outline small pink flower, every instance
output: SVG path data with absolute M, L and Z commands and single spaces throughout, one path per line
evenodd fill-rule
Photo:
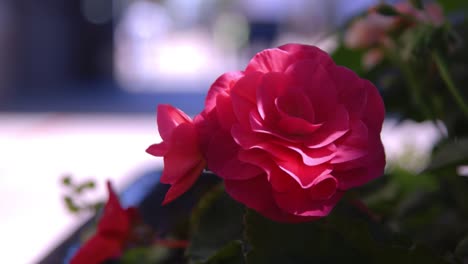
M 381 43 L 386 36 L 387 31 L 393 22 L 393 18 L 387 17 L 375 13 L 371 13 L 366 16 L 361 18 L 360 18 L 351 24 L 350 28 L 346 32 L 344 38 L 344 42 L 347 47 L 352 49 L 359 48 L 368 48 Z
M 368 81 L 360 78 L 347 68 L 335 65 L 329 55 L 316 47 L 296 44 L 290 44 L 260 52 L 252 59 L 244 71 L 227 73 L 216 80 L 209 90 L 204 111 L 194 120 L 200 135 L 201 148 L 206 158 L 208 168 L 225 180 L 226 191 L 236 200 L 274 220 L 285 222 L 300 222 L 327 216 L 346 190 L 362 185 L 381 175 L 385 164 L 385 159 L 380 133 L 385 112 L 382 100 L 376 88 Z
M 425 6 L 424 11 L 426 12 L 427 16 L 427 21 L 437 26 L 439 26 L 443 24 L 445 20 L 445 17 L 442 9 L 440 5 L 436 3 L 430 3 Z
M 190 117 L 180 110 L 168 105 L 158 105 L 157 118 L 158 130 L 164 142 L 152 145 L 146 150 L 151 155 L 164 157 L 164 170 L 160 180 L 163 183 L 171 185 L 162 204 L 167 204 L 187 191 L 195 182 L 205 167 L 206 163 L 199 146 L 199 142 L 198 133 Z
M 134 208 L 123 209 L 116 195 L 111 186 L 110 182 L 107 182 L 107 186 L 109 197 L 107 202 L 104 208 L 103 213 L 99 221 L 95 234 L 82 245 L 78 252 L 73 257 L 70 262 L 72 264 L 98 264 L 110 259 L 117 258 L 121 255 L 123 249 L 130 234 L 132 222 L 135 218 L 135 213 Z
M 367 70 L 369 70 L 373 68 L 378 64 L 384 59 L 384 54 L 382 50 L 378 48 L 372 48 L 365 53 L 362 59 L 363 68 Z
M 363 48 L 370 48 L 379 45 L 387 46 L 390 41 L 388 34 L 391 31 L 401 26 L 408 27 L 413 26 L 416 22 L 429 23 L 439 27 L 445 20 L 442 8 L 436 3 L 430 3 L 424 6 L 424 10 L 419 10 L 414 7 L 408 2 L 401 2 L 394 5 L 394 8 L 399 12 L 408 16 L 413 17 L 414 21 L 408 21 L 407 18 L 396 16 L 386 16 L 376 13 L 375 8 L 371 8 L 369 14 L 354 21 L 344 34 L 344 42 L 345 46 L 352 49 Z
M 395 9 L 401 13 L 407 15 L 414 17 L 417 21 L 432 24 L 436 26 L 439 26 L 443 24 L 445 18 L 441 6 L 436 3 L 429 3 L 424 6 L 423 10 L 419 10 L 407 2 L 400 2 L 395 5 Z

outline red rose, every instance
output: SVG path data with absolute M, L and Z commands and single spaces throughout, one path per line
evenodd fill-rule
M 131 231 L 131 225 L 136 216 L 135 209 L 133 208 L 123 209 L 116 194 L 112 189 L 111 185 L 108 181 L 107 185 L 109 196 L 108 200 L 104 208 L 103 213 L 99 221 L 95 234 L 82 245 L 78 251 L 73 257 L 70 262 L 72 264 L 98 264 L 110 259 L 116 258 L 120 256 Z
M 199 147 L 198 133 L 191 119 L 183 112 L 169 105 L 159 105 L 157 115 L 158 130 L 163 140 L 161 143 L 152 145 L 146 151 L 155 156 L 164 156 L 164 170 L 160 180 L 163 184 L 172 184 L 166 195 L 163 204 L 165 204 L 177 198 L 189 189 L 194 183 L 205 167 L 206 163 Z
M 385 159 L 380 133 L 384 117 L 384 105 L 376 88 L 368 81 L 360 78 L 349 69 L 336 65 L 328 55 L 316 47 L 296 44 L 290 44 L 258 53 L 243 72 L 226 73 L 216 80 L 208 92 L 205 109 L 194 121 L 200 136 L 201 149 L 205 156 L 208 168 L 225 180 L 226 190 L 233 198 L 273 220 L 287 222 L 299 222 L 326 216 L 339 200 L 346 190 L 366 183 L 382 174 L 385 163 Z

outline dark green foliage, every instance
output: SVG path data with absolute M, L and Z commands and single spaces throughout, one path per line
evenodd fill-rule
M 241 240 L 243 235 L 243 219 L 244 209 L 242 205 L 236 202 L 225 193 L 223 186 L 220 185 L 210 192 L 205 195 L 200 201 L 197 207 L 193 213 L 191 224 L 192 230 L 191 243 L 186 253 L 190 260 L 195 263 L 207 261 L 219 250 L 224 250 L 228 253 L 223 253 L 213 260 L 220 259 L 224 256 L 230 254 L 232 248 L 224 249 L 225 246 L 234 240 Z M 221 260 L 217 262 L 208 262 L 211 263 L 217 263 Z
M 462 138 L 458 139 L 455 139 L 451 141 L 446 143 L 438 148 L 433 155 L 431 162 L 425 170 L 430 171 L 442 169 L 447 167 L 460 165 L 468 163 L 468 138 Z
M 248 240 L 252 246 L 252 251 L 247 254 L 247 263 L 346 263 L 352 260 L 361 263 L 446 263 L 443 259 L 437 256 L 428 248 L 414 244 L 407 239 L 393 233 L 382 225 L 374 221 L 352 206 L 343 204 L 338 207 L 326 218 L 313 222 L 298 224 L 285 224 L 275 223 L 249 210 L 246 219 L 246 232 Z

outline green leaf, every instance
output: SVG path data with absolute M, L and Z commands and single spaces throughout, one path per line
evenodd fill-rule
M 381 4 L 376 7 L 376 12 L 382 15 L 387 16 L 396 16 L 400 14 L 393 6 L 386 4 Z
M 461 259 L 468 259 L 468 236 L 467 236 L 459 242 L 455 250 L 455 255 Z
M 244 264 L 245 262 L 242 245 L 242 241 L 232 241 L 217 252 L 206 261 L 204 262 L 200 262 L 200 264 Z
M 349 236 L 356 236 L 356 244 L 354 245 L 347 243 L 343 236 L 337 232 L 334 223 L 330 223 L 329 219 L 324 219 L 314 222 L 294 224 L 279 223 L 273 222 L 261 216 L 253 211 L 248 211 L 246 218 L 246 233 L 248 241 L 251 243 L 252 249 L 247 255 L 247 263 L 257 264 L 270 263 L 345 263 L 352 259 L 359 259 L 359 263 L 371 263 L 370 257 L 356 249 L 355 245 L 367 248 L 373 246 L 368 237 L 368 233 L 362 231 L 358 225 L 350 229 Z
M 424 171 L 426 172 L 433 171 L 449 167 L 450 166 L 455 166 L 465 164 L 468 162 L 468 138 L 460 138 L 462 139 L 457 139 L 442 146 L 434 153 L 431 163 L 428 166 Z
M 243 223 L 244 207 L 235 201 L 226 194 L 222 185 L 220 185 L 203 197 L 194 211 L 191 219 L 192 233 L 190 245 L 186 252 L 186 254 L 193 263 L 206 261 L 212 256 L 229 243 L 234 240 L 242 240 L 243 234 Z
M 412 5 L 416 8 L 422 10 L 423 10 L 424 6 L 423 7 L 423 2 L 420 0 L 409 0 Z
M 168 258 L 170 255 L 169 249 L 162 247 L 136 247 L 125 251 L 121 258 L 119 263 L 126 264 L 141 263 L 139 264 L 152 263 L 160 263 Z
M 72 213 L 77 213 L 79 212 L 81 208 L 75 203 L 72 197 L 68 196 L 64 196 L 64 198 L 63 199 L 68 210 Z
M 438 0 L 439 5 L 440 5 L 447 14 L 447 12 L 460 11 L 467 10 L 468 8 L 468 1 L 458 0 Z
M 364 72 L 361 61 L 362 61 L 362 56 L 364 55 L 364 51 L 362 50 L 353 50 L 349 49 L 342 45 L 341 45 L 333 52 L 332 57 L 335 62 L 337 65 L 341 65 L 349 68 L 356 72 L 359 76 L 360 75 Z
M 69 187 L 73 185 L 72 178 L 70 175 L 66 175 L 60 180 L 62 181 L 62 185 Z
M 395 168 L 392 173 L 392 180 L 397 183 L 401 191 L 405 194 L 414 192 L 416 190 L 420 190 L 430 192 L 438 190 L 439 185 L 436 178 L 431 175 L 427 174 L 415 174 L 409 171 L 399 168 Z
M 90 180 L 86 181 L 77 185 L 75 188 L 75 193 L 80 194 L 84 191 L 90 189 L 94 189 L 96 185 L 94 181 L 93 180 Z
M 380 224 L 372 221 L 365 214 L 354 207 L 347 205 L 339 205 L 331 215 L 314 222 L 295 224 L 276 223 L 265 218 L 252 211 L 248 211 L 246 218 L 246 237 L 251 244 L 252 250 L 247 253 L 247 263 L 255 264 L 270 263 L 346 263 L 352 260 L 359 260 L 359 263 L 422 263 L 427 264 L 444 263 L 440 257 L 434 255 L 431 251 L 424 247 L 414 245 L 396 234 L 390 232 Z

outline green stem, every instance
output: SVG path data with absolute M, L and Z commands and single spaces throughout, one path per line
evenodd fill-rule
M 406 83 L 408 87 L 407 88 L 408 93 L 416 107 L 419 111 L 425 118 L 435 120 L 430 108 L 426 105 L 422 99 L 421 92 L 421 86 L 419 80 L 415 75 L 413 71 L 406 63 L 402 61 L 397 53 L 387 49 L 387 56 L 393 64 L 394 64 L 400 69 Z
M 442 79 L 445 83 L 450 93 L 459 107 L 467 118 L 468 118 L 468 107 L 459 91 L 455 85 L 455 84 L 448 69 L 447 63 L 446 62 L 443 57 L 438 51 L 434 51 L 432 54 L 435 62 L 440 73 Z

